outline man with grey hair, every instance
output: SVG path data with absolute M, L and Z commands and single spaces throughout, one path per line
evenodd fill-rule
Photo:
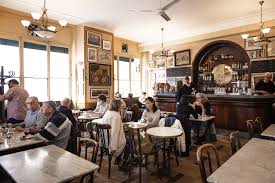
M 56 103 L 53 101 L 47 101 L 43 103 L 41 110 L 44 115 L 48 117 L 49 117 L 49 119 L 44 129 L 42 129 L 37 135 L 36 133 L 36 138 L 42 139 L 61 148 L 66 149 L 68 141 L 70 137 L 71 127 L 72 124 L 70 120 L 64 115 L 56 110 Z
M 37 97 L 33 96 L 27 98 L 26 103 L 28 109 L 24 122 L 14 125 L 16 126 L 15 130 L 18 131 L 24 131 L 24 127 L 25 128 L 35 127 L 39 129 L 44 128 L 47 122 L 47 117 L 43 115 L 41 111 L 40 112 L 40 107 L 39 102 Z
M 272 74 L 268 72 L 266 72 L 265 75 L 264 80 L 262 80 L 256 84 L 255 89 L 258 92 L 263 95 L 274 94 L 275 92 L 275 88 L 274 84 L 271 80 L 272 78 Z

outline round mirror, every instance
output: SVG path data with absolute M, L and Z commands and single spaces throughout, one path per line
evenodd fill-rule
M 232 74 L 233 70 L 232 69 L 229 65 L 224 64 L 220 64 L 215 67 L 214 67 L 212 72 L 214 75 L 214 82 L 219 85 L 224 85 L 229 83 L 232 79 Z

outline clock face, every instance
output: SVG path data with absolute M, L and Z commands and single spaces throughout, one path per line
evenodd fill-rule
M 228 84 L 232 79 L 232 72 L 233 72 L 231 67 L 225 64 L 220 64 L 215 67 L 214 68 L 212 72 L 214 75 L 214 80 L 216 84 L 221 85 Z
M 123 54 L 124 53 L 128 53 L 128 44 L 122 43 L 122 48 L 121 46 L 122 49 Z

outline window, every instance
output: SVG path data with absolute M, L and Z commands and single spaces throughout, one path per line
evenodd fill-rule
M 65 97 L 69 97 L 70 95 L 69 88 L 70 88 L 69 84 L 70 80 L 69 69 L 69 61 L 68 48 L 57 47 L 55 46 L 51 46 L 50 49 L 50 96 L 51 100 L 61 100 Z
M 118 57 L 116 55 L 114 58 L 114 76 L 115 80 L 114 84 L 115 92 L 119 92 L 123 95 L 121 96 L 126 98 L 131 91 L 134 95 L 134 96 L 138 96 L 141 92 L 141 88 L 140 61 L 139 59 L 130 59 L 126 57 L 119 57 L 119 61 L 119 63 L 117 59 Z
M 14 71 L 15 73 L 15 74 L 14 78 L 10 78 L 4 81 L 6 82 L 11 79 L 16 79 L 19 81 L 20 74 L 19 49 L 19 42 L 14 40 L 2 39 L 0 39 L 0 55 L 1 59 L 0 66 L 4 66 L 3 67 L 4 71 L 4 75 L 9 75 L 8 71 Z M 5 93 L 8 89 L 8 87 L 6 84 L 4 87 L 4 91 Z M 1 67 L 0 68 L 1 70 Z
M 47 88 L 47 81 L 48 77 L 47 76 L 48 69 L 47 58 L 47 49 L 46 45 L 34 44 L 35 43 L 24 42 L 24 88 L 28 91 L 30 96 L 34 96 L 38 97 L 39 100 L 42 101 L 48 100 Z

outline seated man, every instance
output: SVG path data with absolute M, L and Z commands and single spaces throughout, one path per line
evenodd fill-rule
M 76 154 L 77 152 L 77 137 L 80 137 L 80 132 L 78 126 L 78 122 L 73 115 L 73 114 L 70 108 L 69 107 L 71 103 L 71 100 L 69 98 L 65 98 L 61 101 L 61 105 L 57 108 L 57 112 L 58 111 L 66 116 L 72 123 L 71 131 L 70 136 L 66 150 L 67 150 L 72 153 Z
M 15 125 L 16 128 L 14 129 L 17 131 L 24 131 L 24 127 L 25 128 L 35 127 L 39 129 L 44 128 L 47 122 L 47 117 L 43 115 L 40 109 L 38 98 L 34 96 L 30 96 L 32 97 L 28 97 L 26 101 L 27 109 L 28 109 L 24 122 L 20 123 Z
M 133 94 L 131 93 L 129 93 L 127 98 L 125 98 L 125 101 L 127 109 L 131 109 L 132 104 L 133 105 L 136 104 L 140 107 L 138 108 L 141 108 L 142 104 L 140 103 L 138 99 L 134 98 L 133 99 Z
M 34 137 L 50 142 L 48 143 L 53 144 L 61 148 L 66 149 L 68 141 L 70 137 L 71 127 L 72 124 L 70 120 L 64 115 L 56 110 L 56 103 L 53 101 L 47 101 L 45 102 L 44 102 L 42 107 L 41 110 L 44 115 L 48 117 L 49 117 L 49 119 L 44 129 L 43 129 Z

